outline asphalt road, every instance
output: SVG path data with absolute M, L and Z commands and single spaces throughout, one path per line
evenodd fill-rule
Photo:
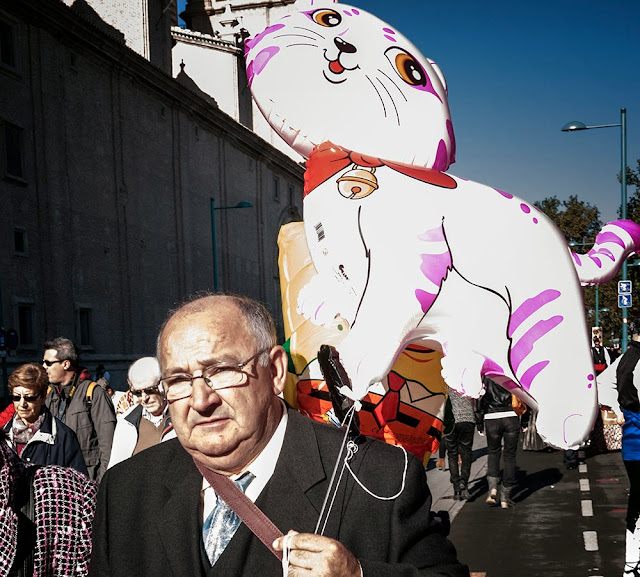
M 562 451 L 544 452 L 519 451 L 517 457 L 518 472 L 517 485 L 512 496 L 517 506 L 506 510 L 486 505 L 486 442 L 477 434 L 474 446 L 474 460 L 469 487 L 473 498 L 467 502 L 454 501 L 448 470 L 443 472 L 435 468 L 435 457 L 428 464 L 427 475 L 434 499 L 432 510 L 448 510 L 452 520 L 450 539 L 456 547 L 460 561 L 465 562 L 478 577 L 601 577 L 622 576 L 625 550 L 625 521 L 628 493 L 628 480 L 619 451 L 593 456 L 581 451 L 581 466 L 574 470 L 565 470 Z

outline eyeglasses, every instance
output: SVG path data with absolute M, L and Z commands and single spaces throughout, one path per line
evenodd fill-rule
M 210 389 L 217 390 L 237 386 L 244 384 L 246 373 L 241 370 L 262 354 L 268 352 L 270 349 L 263 349 L 255 354 L 244 362 L 229 364 L 216 364 L 205 367 L 202 371 L 200 375 L 178 374 L 173 375 L 160 379 L 159 386 L 161 392 L 169 402 L 186 398 L 192 395 L 193 379 L 202 378 Z
M 60 360 L 54 360 L 52 361 L 43 359 L 42 362 L 42 363 L 48 367 L 49 367 L 56 363 L 61 363 L 64 361 Z
M 137 397 L 141 397 L 143 393 L 146 393 L 147 395 L 160 394 L 160 391 L 158 385 L 144 389 L 140 389 L 138 390 L 130 388 L 130 393 Z
M 32 403 L 39 399 L 41 397 L 38 395 L 26 395 L 12 394 L 11 393 L 10 398 L 13 402 L 19 402 L 23 399 L 28 403 Z

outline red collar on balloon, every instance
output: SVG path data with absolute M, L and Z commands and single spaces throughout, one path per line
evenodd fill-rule
M 444 188 L 453 189 L 457 187 L 457 183 L 453 178 L 446 174 L 432 169 L 388 161 L 354 152 L 341 148 L 329 142 L 325 142 L 314 149 L 306 163 L 304 195 L 306 195 L 351 164 L 355 164 L 362 167 L 377 167 L 386 166 L 409 177 Z

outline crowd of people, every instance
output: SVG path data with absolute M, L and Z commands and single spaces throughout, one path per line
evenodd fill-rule
M 392 574 L 469 576 L 469 569 L 457 560 L 455 549 L 430 511 L 431 499 L 422 462 L 408 453 L 379 441 L 363 438 L 343 443 L 343 430 L 312 421 L 286 405 L 281 397 L 287 376 L 287 353 L 276 342 L 274 323 L 263 305 L 244 297 L 213 295 L 194 299 L 171 314 L 159 333 L 157 355 L 140 359 L 129 367 L 127 393 L 112 395 L 102 366 L 93 378 L 82 366 L 74 342 L 62 337 L 46 342 L 42 363 L 29 363 L 14 370 L 9 383 L 13 410 L 5 412 L 0 442 L 0 577 L 25 575 L 194 575 L 223 574 L 366 576 Z M 343 476 L 331 477 L 337 462 L 342 464 Z
M 443 527 L 430 512 L 431 500 L 423 466 L 417 459 L 394 447 L 368 439 L 352 439 L 345 445 L 341 429 L 309 421 L 280 399 L 287 376 L 287 353 L 276 342 L 273 321 L 262 305 L 246 297 L 213 295 L 194 299 L 173 312 L 160 331 L 156 356 L 140 358 L 129 367 L 126 393 L 114 395 L 104 366 L 99 366 L 93 378 L 81 364 L 76 345 L 64 336 L 45 342 L 42 363 L 28 363 L 15 368 L 9 379 L 11 405 L 0 416 L 0 577 L 35 575 L 164 575 L 209 573 L 278 575 L 285 573 L 358 577 L 406 571 L 406 575 L 469 575 L 468 568 L 460 563 Z M 475 430 L 486 436 L 488 455 L 486 503 L 507 509 L 515 505 L 512 497 L 516 481 L 516 452 L 521 431 L 535 425 L 535 416 L 511 393 L 485 376 L 485 394 L 476 402 L 450 391 L 445 441 L 454 499 L 467 501 Z M 640 343 L 636 337 L 627 353 L 613 363 L 605 356 L 601 382 L 608 384 L 599 397 L 619 411 L 624 433 L 622 454 L 631 482 L 627 528 L 627 566 L 638 570 L 640 546 L 635 530 L 640 516 L 640 415 L 639 386 Z M 330 473 L 342 466 L 337 485 Z M 594 363 L 602 357 L 594 351 Z

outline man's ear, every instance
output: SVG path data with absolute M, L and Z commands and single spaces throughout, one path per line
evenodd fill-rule
M 288 372 L 288 357 L 286 352 L 283 347 L 278 345 L 271 350 L 270 355 L 270 367 L 272 380 L 275 394 L 278 395 L 284 391 Z
M 63 369 L 66 371 L 70 371 L 71 367 L 71 364 L 69 360 L 65 360 L 61 362 Z

